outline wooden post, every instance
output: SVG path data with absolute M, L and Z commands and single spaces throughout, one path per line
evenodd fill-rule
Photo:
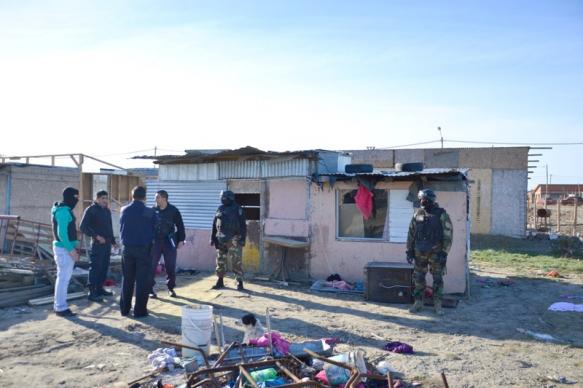
M 561 220 L 560 211 L 561 213 L 561 201 L 559 198 L 557 201 L 557 225 L 556 230 L 557 234 L 560 234 Z
M 578 199 L 576 196 L 574 199 L 574 208 L 573 227 L 573 234 L 571 235 L 576 236 L 577 234 L 577 229 L 578 203 Z
M 75 211 L 77 219 L 77 228 L 79 228 L 84 209 L 84 189 L 83 180 L 84 182 L 83 175 L 83 155 L 79 153 L 78 160 L 79 178 L 79 185 L 78 189 L 79 193 L 79 201 Z M 81 242 L 83 239 L 81 236 Z

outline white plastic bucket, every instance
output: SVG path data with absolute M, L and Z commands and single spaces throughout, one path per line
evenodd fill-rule
M 209 305 L 190 305 L 182 307 L 182 322 L 181 326 L 182 332 L 182 344 L 202 348 L 208 354 L 213 325 L 213 307 Z M 199 352 L 186 348 L 182 348 L 182 357 L 189 358 L 194 357 L 202 363 L 202 357 Z

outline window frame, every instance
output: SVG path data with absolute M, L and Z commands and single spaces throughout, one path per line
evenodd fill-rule
M 388 225 L 391 216 L 390 209 L 391 191 L 400 189 L 380 188 L 376 190 L 385 190 L 387 193 L 387 210 L 384 229 L 382 238 L 352 237 L 346 237 L 340 236 L 340 213 L 339 215 L 341 196 L 341 192 L 345 192 L 355 190 L 354 188 L 335 189 L 335 236 L 337 241 L 350 242 L 362 242 L 379 243 L 402 244 L 406 244 L 406 241 L 395 241 L 390 239 L 390 225 Z M 415 208 L 411 202 L 412 215 L 414 214 Z M 407 228 L 408 226 L 410 221 L 407 221 Z

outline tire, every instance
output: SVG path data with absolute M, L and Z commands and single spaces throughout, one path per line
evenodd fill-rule
M 352 174 L 357 173 L 369 173 L 373 172 L 373 166 L 370 164 L 347 164 L 345 167 L 345 172 L 348 173 Z
M 405 172 L 413 172 L 422 171 L 424 168 L 424 164 L 421 162 L 413 162 L 411 163 L 396 163 L 395 165 L 395 169 L 396 171 Z

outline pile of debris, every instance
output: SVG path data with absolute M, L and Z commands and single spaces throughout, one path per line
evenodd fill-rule
M 34 257 L 0 257 L 0 308 L 4 308 L 26 304 L 33 305 L 33 306 L 52 303 L 52 297 L 56 276 L 56 270 L 54 262 L 46 260 L 40 260 Z M 79 276 L 82 280 L 87 275 L 81 270 L 77 270 L 78 276 L 73 276 L 69 291 L 68 299 L 73 299 L 80 296 L 80 294 L 85 295 L 83 291 L 85 287 L 82 281 L 78 280 Z
M 418 382 L 407 383 L 386 360 L 369 362 L 361 350 L 349 351 L 334 355 L 334 346 L 341 341 L 336 338 L 326 338 L 298 343 L 289 343 L 277 332 L 271 330 L 269 308 L 266 312 L 267 331 L 251 313 L 243 316 L 240 323 L 245 327 L 244 343 L 234 342 L 225 346 L 221 315 L 219 321 L 213 317 L 213 324 L 216 342 L 219 352 L 208 356 L 205 350 L 209 346 L 203 347 L 165 341 L 161 341 L 162 345 L 170 347 L 157 349 L 149 355 L 148 359 L 154 371 L 127 384 L 132 388 L 146 388 L 155 387 L 178 388 L 211 387 L 217 388 L 228 387 L 359 387 L 381 387 L 400 388 L 421 386 Z M 412 346 L 398 342 L 389 342 L 384 349 L 396 353 L 410 354 L 414 353 Z M 443 372 L 441 378 L 445 387 L 449 386 Z M 184 336 L 184 323 L 183 326 L 183 342 L 189 338 Z

